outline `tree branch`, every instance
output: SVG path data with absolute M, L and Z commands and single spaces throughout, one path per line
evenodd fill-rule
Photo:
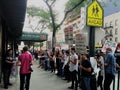
M 53 1 L 50 6 L 52 6 L 56 1 L 57 0 L 53 0 Z
M 66 18 L 68 14 L 81 4 L 86 0 L 82 0 L 72 8 L 69 10 L 65 12 L 65 15 L 63 19 L 60 24 L 55 27 L 58 28 L 62 25 Z

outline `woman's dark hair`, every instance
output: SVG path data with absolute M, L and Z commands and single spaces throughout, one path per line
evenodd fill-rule
M 72 49 L 75 53 L 75 48 L 71 48 L 71 51 Z
M 70 54 L 69 49 L 68 51 L 67 49 L 66 54 Z
M 26 51 L 28 51 L 28 47 L 26 46 L 24 47 L 23 48 L 24 53 Z

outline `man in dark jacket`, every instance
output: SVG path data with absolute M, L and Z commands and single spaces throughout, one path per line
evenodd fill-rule
M 13 60 L 12 53 L 13 53 L 12 49 L 8 49 L 6 55 L 3 67 L 3 74 L 4 88 L 7 89 L 9 88 L 7 87 L 13 85 L 11 84 L 9 79 L 10 79 L 11 70 L 14 63 Z

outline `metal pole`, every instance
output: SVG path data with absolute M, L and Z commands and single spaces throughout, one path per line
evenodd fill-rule
M 89 55 L 90 57 L 94 57 L 95 51 L 95 27 L 90 27 L 89 40 Z
M 120 76 L 119 78 L 120 74 L 120 70 L 118 70 L 118 81 L 117 86 L 117 90 L 119 90 L 119 82 Z
M 115 90 L 115 79 L 114 77 L 113 84 L 113 90 Z

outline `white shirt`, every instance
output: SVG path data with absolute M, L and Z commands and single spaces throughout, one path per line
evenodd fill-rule
M 69 69 L 71 72 L 75 70 L 78 71 L 78 62 L 75 64 L 74 65 L 71 61 L 69 66 L 71 67 Z M 70 56 L 70 57 L 73 62 L 75 62 L 73 61 L 77 59 L 78 61 L 78 56 L 75 54 L 73 55 Z
M 66 64 L 67 64 L 69 60 L 69 56 L 65 55 L 65 60 L 62 68 L 63 70 Z
M 97 66 L 97 62 L 95 58 L 94 57 L 90 57 L 90 62 L 93 69 L 94 69 L 94 73 L 97 73 L 98 71 Z

